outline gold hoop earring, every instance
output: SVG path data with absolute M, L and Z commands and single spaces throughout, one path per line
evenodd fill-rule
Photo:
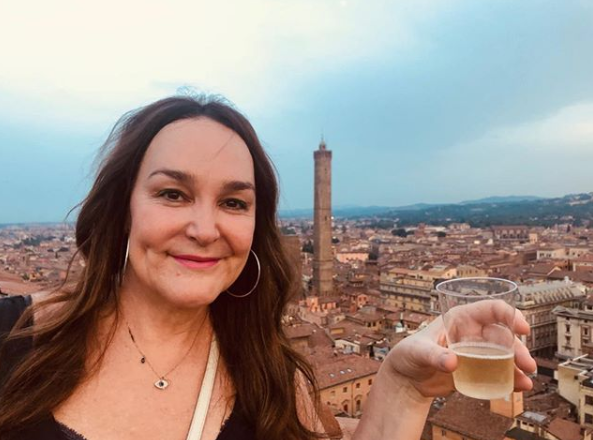
M 255 258 L 255 259 L 257 266 L 257 276 L 256 281 L 254 285 L 247 293 L 239 295 L 238 294 L 234 294 L 228 289 L 226 289 L 226 292 L 230 295 L 237 298 L 243 298 L 249 296 L 256 288 L 259 282 L 261 274 L 261 267 L 259 259 L 255 252 L 251 249 L 250 252 Z

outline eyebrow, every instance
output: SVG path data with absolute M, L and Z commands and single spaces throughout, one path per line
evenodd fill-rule
M 149 179 L 156 175 L 162 174 L 175 180 L 181 183 L 189 186 L 194 184 L 196 179 L 193 175 L 179 170 L 163 169 L 159 169 L 154 171 L 149 175 Z M 242 181 L 235 180 L 231 181 L 228 181 L 223 184 L 223 192 L 233 192 L 247 190 L 251 190 L 255 192 L 255 188 L 254 184 L 248 181 Z
M 223 188 L 225 192 L 233 192 L 247 190 L 251 190 L 255 192 L 255 187 L 251 182 L 245 181 L 229 181 L 229 182 L 224 183 Z
M 149 179 L 156 175 L 161 174 L 171 178 L 187 185 L 192 184 L 195 182 L 194 176 L 188 173 L 182 171 L 167 169 L 159 169 L 154 171 L 149 175 Z

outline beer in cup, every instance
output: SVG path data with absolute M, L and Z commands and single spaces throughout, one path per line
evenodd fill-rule
M 438 284 L 436 288 L 443 317 L 448 347 L 458 356 L 458 367 L 453 373 L 455 388 L 464 395 L 479 399 L 493 399 L 504 398 L 511 394 L 514 388 L 514 348 L 515 336 L 512 329 L 515 315 L 515 298 L 517 294 L 517 285 L 507 279 L 485 278 L 462 278 L 450 280 Z

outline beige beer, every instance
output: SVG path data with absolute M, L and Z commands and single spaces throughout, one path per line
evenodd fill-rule
M 457 343 L 450 347 L 458 357 L 458 367 L 453 373 L 455 387 L 461 393 L 469 397 L 488 400 L 508 397 L 514 389 L 514 356 L 511 350 L 496 344 L 482 343 Z

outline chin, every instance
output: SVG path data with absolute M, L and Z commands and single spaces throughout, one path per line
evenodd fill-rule
M 167 295 L 170 303 L 180 308 L 185 308 L 190 309 L 208 305 L 215 301 L 221 293 L 219 291 L 209 290 L 211 291 L 181 290 L 182 289 L 172 292 Z

